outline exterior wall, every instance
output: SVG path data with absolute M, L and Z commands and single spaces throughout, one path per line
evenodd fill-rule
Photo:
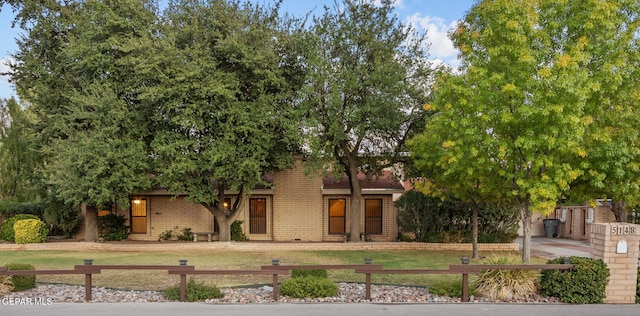
M 183 196 L 174 199 L 170 196 L 145 196 L 139 198 L 147 201 L 147 232 L 143 234 L 130 234 L 129 239 L 134 240 L 158 240 L 159 235 L 168 230 L 172 230 L 175 235 L 180 234 L 184 228 L 191 228 L 191 232 L 209 232 L 213 230 L 213 217 L 209 211 L 203 206 L 186 201 Z M 129 209 L 116 211 L 118 213 L 129 217 Z
M 393 204 L 393 195 L 375 195 L 363 194 L 361 203 L 360 218 L 361 226 L 360 231 L 365 232 L 365 199 L 382 199 L 382 234 L 378 235 L 367 235 L 373 242 L 391 241 L 396 241 L 398 233 L 398 228 L 396 219 L 397 215 L 397 210 Z M 351 223 L 351 213 L 349 209 L 351 198 L 347 195 L 326 195 L 323 197 L 322 224 L 322 229 L 323 241 L 339 242 L 344 240 L 343 235 L 329 234 L 329 199 L 346 199 L 346 230 L 348 233 Z
M 273 219 L 272 224 L 274 241 L 311 241 L 316 242 L 323 241 L 322 237 L 323 225 L 321 225 L 323 219 L 322 186 L 322 177 L 311 177 L 305 176 L 304 169 L 300 160 L 296 160 L 296 164 L 295 169 L 279 171 L 274 175 L 273 212 Z
M 244 202 L 242 206 L 239 214 L 236 220 L 240 220 L 243 221 L 242 228 L 244 233 L 250 240 L 255 241 L 269 241 L 273 240 L 273 230 L 274 226 L 273 217 L 273 201 L 272 196 L 268 195 L 252 195 Z M 266 199 L 267 214 L 266 234 L 250 234 L 250 206 L 249 199 L 253 199 L 262 198 Z
M 593 219 L 591 223 L 587 223 L 587 219 L 590 206 L 586 205 L 580 206 L 565 206 L 559 207 L 548 217 L 551 218 L 561 219 L 563 210 L 566 210 L 565 222 L 560 224 L 558 231 L 558 237 L 580 240 L 590 240 L 590 235 L 591 227 L 593 223 L 610 223 L 615 222 L 615 216 L 609 206 L 599 206 L 593 207 Z

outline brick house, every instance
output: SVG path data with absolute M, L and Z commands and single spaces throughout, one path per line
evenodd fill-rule
M 342 242 L 350 226 L 349 201 L 349 185 L 346 177 L 337 182 L 328 176 L 315 178 L 305 176 L 301 161 L 297 159 L 295 168 L 276 172 L 268 177 L 268 181 L 272 183 L 272 188 L 253 189 L 251 196 L 243 204 L 237 220 L 243 221 L 243 231 L 251 241 L 261 241 Z M 212 232 L 212 239 L 217 240 L 217 223 L 213 215 L 203 206 L 186 201 L 183 195 L 176 197 L 163 189 L 131 195 L 131 206 L 127 209 L 117 209 L 113 212 L 128 217 L 131 229 L 130 240 L 158 240 L 161 233 L 171 229 L 174 233 L 180 233 L 186 227 L 197 233 Z M 383 176 L 373 179 L 363 187 L 363 195 L 361 215 L 362 230 L 370 241 L 396 241 L 398 230 L 396 219 L 397 210 L 393 205 L 393 195 L 405 192 L 402 184 L 393 178 L 391 172 L 385 172 Z M 207 234 L 198 234 L 198 240 L 208 240 Z M 81 239 L 85 236 L 82 228 L 77 237 Z M 234 202 L 229 199 L 226 203 Z

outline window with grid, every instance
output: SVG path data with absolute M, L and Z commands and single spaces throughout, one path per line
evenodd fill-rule
M 346 199 L 329 199 L 329 234 L 344 234 L 346 225 Z
M 250 234 L 267 234 L 267 204 L 265 198 L 251 198 L 250 201 L 250 219 L 249 217 Z
M 365 199 L 365 234 L 382 234 L 382 199 Z

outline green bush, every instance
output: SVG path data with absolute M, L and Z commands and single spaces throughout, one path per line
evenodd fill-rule
M 63 203 L 59 203 L 49 202 L 43 216 L 44 221 L 52 227 L 50 234 L 50 236 L 61 236 L 64 238 L 70 238 L 79 230 L 82 220 L 80 208 L 76 206 L 70 206 Z
M 21 291 L 37 287 L 36 286 L 36 279 L 35 275 L 15 275 L 11 277 L 11 281 L 13 284 L 13 292 Z M 33 265 L 29 264 L 13 263 L 5 265 L 9 270 L 34 270 L 35 268 Z
M 478 278 L 474 283 L 474 286 L 479 295 L 489 299 L 506 300 L 510 300 L 523 297 L 528 297 L 537 293 L 537 289 L 536 282 L 538 278 L 536 271 L 524 269 L 522 270 L 511 270 L 489 269 L 481 272 Z M 522 260 L 518 257 L 508 256 L 494 256 L 484 260 L 482 264 L 502 264 L 509 265 L 520 264 Z
M 583 304 L 598 304 L 603 303 L 606 296 L 606 287 L 610 273 L 606 265 L 602 260 L 580 257 L 570 257 L 570 262 L 574 265 L 572 269 L 567 272 L 556 270 L 543 270 L 540 283 L 540 291 L 542 295 L 556 297 L 566 303 Z M 558 264 L 562 263 L 562 257 L 548 261 L 549 264 Z
M 236 241 L 248 241 L 249 239 L 244 233 L 242 229 L 242 225 L 243 221 L 237 220 L 232 223 L 232 224 L 230 228 L 231 232 L 231 240 Z
M 303 277 L 313 277 L 324 278 L 328 278 L 328 273 L 326 269 L 307 269 L 303 270 L 292 270 L 291 273 L 292 278 Z
M 173 231 L 171 230 L 167 230 L 165 231 L 159 235 L 159 239 L 157 240 L 170 240 L 173 236 Z
M 16 221 L 13 228 L 14 232 L 15 241 L 17 244 L 38 243 L 44 243 L 47 237 L 48 231 L 47 225 L 39 219 L 24 219 Z
M 429 293 L 439 296 L 454 297 L 462 297 L 462 282 L 459 278 L 455 280 L 444 280 L 433 282 L 429 287 Z M 473 287 L 469 291 L 469 296 L 475 296 L 478 294 Z
M 190 278 L 186 285 L 186 299 L 190 302 L 201 301 L 209 299 L 218 298 L 223 298 L 224 294 L 215 286 L 197 282 L 192 278 Z M 168 288 L 163 291 L 165 298 L 176 301 L 180 299 L 180 286 L 174 286 Z
M 0 239 L 11 242 L 15 242 L 14 225 L 16 221 L 27 219 L 39 219 L 37 216 L 29 214 L 19 214 L 5 220 L 0 228 Z
M 112 214 L 108 214 L 103 216 L 98 217 L 99 236 L 106 241 L 118 241 L 123 240 L 128 238 L 129 232 L 129 226 L 125 225 L 127 218 L 122 215 Z
M 283 295 L 298 298 L 308 298 L 329 297 L 338 295 L 339 291 L 339 287 L 329 279 L 310 276 L 303 277 L 296 277 L 287 280 L 280 285 L 280 291 Z
M 183 228 L 182 233 L 177 236 L 177 239 L 181 241 L 190 241 L 194 240 L 194 236 L 191 230 L 192 229 L 188 227 L 184 227 L 186 228 Z

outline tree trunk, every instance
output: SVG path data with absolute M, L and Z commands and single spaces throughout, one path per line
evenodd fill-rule
M 623 201 L 614 201 L 612 204 L 612 210 L 615 216 L 616 222 L 623 222 L 623 223 L 628 221 L 628 217 L 626 203 Z
M 233 222 L 228 216 L 216 216 L 218 222 L 219 228 L 219 241 L 231 241 L 231 231 L 230 227 Z
M 520 210 L 523 227 L 523 239 L 522 258 L 522 262 L 529 265 L 531 256 L 531 233 L 532 219 L 532 215 L 527 202 L 523 205 L 519 206 Z
M 93 205 L 91 206 L 85 205 L 85 241 L 97 241 L 99 235 L 97 219 L 98 215 L 97 207 Z
M 361 242 L 361 212 L 362 190 L 360 182 L 358 179 L 358 170 L 354 167 L 350 167 L 348 170 L 349 174 L 348 176 L 350 183 L 351 194 L 350 209 L 350 218 L 351 222 L 350 227 L 350 242 Z M 356 165 L 353 162 L 351 165 L 352 166 Z
M 472 203 L 472 258 L 475 259 L 479 259 L 478 248 L 478 232 L 479 212 L 479 208 L 478 204 L 474 201 Z

